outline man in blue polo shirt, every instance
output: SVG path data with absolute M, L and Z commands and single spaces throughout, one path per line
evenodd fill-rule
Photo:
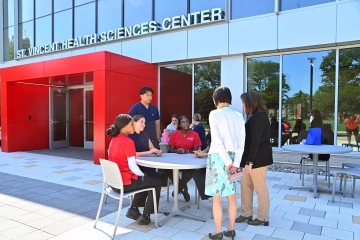
M 160 137 L 161 139 L 160 124 L 160 120 L 159 111 L 157 107 L 151 104 L 153 92 L 153 88 L 146 86 L 140 89 L 140 96 L 141 100 L 140 102 L 135 104 L 131 107 L 129 111 L 129 115 L 133 116 L 136 115 L 141 115 L 145 117 L 146 122 L 144 131 L 148 133 L 151 140 L 155 148 L 160 149 L 159 145 Z

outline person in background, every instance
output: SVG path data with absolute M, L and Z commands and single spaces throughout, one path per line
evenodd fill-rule
M 310 126 L 311 128 L 318 127 L 322 127 L 323 125 L 323 118 L 319 110 L 315 109 L 310 111 Z
M 160 149 L 155 148 L 150 140 L 148 133 L 144 132 L 145 125 L 146 121 L 144 117 L 141 115 L 136 115 L 134 116 L 133 116 L 135 131 L 133 134 L 129 134 L 128 137 L 132 139 L 134 141 L 136 152 L 136 157 L 140 156 L 144 156 L 152 154 L 154 154 L 160 157 L 162 153 Z M 139 166 L 140 170 L 145 173 L 150 177 L 158 177 L 157 172 L 156 174 L 156 169 L 147 167 Z
M 306 138 L 306 127 L 305 123 L 303 123 L 302 119 L 297 119 L 295 123 L 294 127 L 292 131 L 291 143 L 294 144 L 299 144 L 302 140 L 302 139 Z M 294 136 L 293 135 L 293 134 L 298 134 Z
M 212 197 L 205 194 L 205 184 L 206 172 L 206 168 L 202 168 L 194 171 L 193 178 L 196 186 L 198 190 L 200 196 L 202 200 L 204 200 L 208 199 L 210 203 L 211 201 L 212 203 Z M 211 135 L 210 130 L 206 136 L 207 142 L 208 145 L 206 149 L 201 151 L 199 150 L 194 152 L 194 157 L 197 158 L 203 158 L 208 157 L 208 153 L 210 148 L 211 140 Z
M 357 116 L 353 115 L 347 116 L 345 116 L 344 122 L 346 126 L 346 133 L 348 134 L 347 139 L 349 145 L 350 145 L 351 139 L 351 135 L 353 132 L 355 140 L 356 141 L 356 145 L 358 145 L 358 139 L 359 129 L 358 127 L 359 119 Z
M 173 114 L 171 119 L 171 123 L 166 127 L 166 131 L 167 129 L 169 133 L 170 134 L 175 131 L 177 130 L 178 126 L 178 120 L 179 116 L 177 114 Z
M 291 130 L 291 126 L 289 122 L 288 124 L 288 120 L 285 116 L 283 119 L 282 117 L 282 124 L 284 127 L 284 131 L 286 132 Z
M 205 194 L 213 197 L 213 213 L 215 225 L 215 231 L 207 236 L 211 239 L 223 239 L 223 235 L 233 238 L 237 235 L 234 229 L 234 224 L 237 210 L 236 197 L 236 180 L 231 180 L 229 176 L 229 172 L 236 172 L 240 166 L 241 157 L 243 153 L 245 137 L 244 120 L 242 114 L 229 108 L 232 101 L 232 97 L 230 89 L 226 87 L 218 87 L 213 94 L 213 98 L 214 104 L 217 109 L 210 112 L 209 119 L 211 134 L 211 145 L 208 154 L 206 167 Z M 222 197 L 227 197 L 228 205 L 228 213 L 229 223 L 226 231 L 222 232 L 222 217 L 223 213 L 222 204 Z
M 200 114 L 199 113 L 195 113 L 193 117 L 193 123 L 192 130 L 198 133 L 199 136 L 202 143 L 201 150 L 205 150 L 207 147 L 207 142 L 206 138 L 205 129 L 201 122 L 202 119 Z
M 172 133 L 169 143 L 170 149 L 170 153 L 187 154 L 192 153 L 200 148 L 202 144 L 199 137 L 197 133 L 193 131 L 189 128 L 190 124 L 189 118 L 185 116 L 179 116 L 179 124 L 178 130 Z M 178 193 L 182 193 L 186 202 L 190 201 L 190 196 L 188 192 L 187 182 L 192 178 L 194 170 L 190 169 L 185 170 L 181 170 L 182 177 L 179 181 L 179 186 Z M 173 175 L 172 170 L 167 170 L 169 178 L 173 181 Z
M 129 134 L 133 134 L 135 130 L 134 126 L 134 122 L 131 116 L 126 114 L 121 114 L 116 117 L 115 121 L 106 132 L 108 136 L 112 137 L 108 150 L 109 154 L 109 160 L 117 163 L 120 171 L 124 187 L 123 189 L 125 193 L 139 189 L 150 188 L 155 188 L 157 205 L 159 205 L 161 186 L 161 181 L 157 178 L 152 178 L 148 176 L 141 171 L 136 163 L 136 153 L 134 143 L 128 136 Z M 154 213 L 154 201 L 152 191 L 142 192 L 135 195 L 128 210 L 126 215 L 127 217 L 135 220 L 140 225 L 148 225 L 150 222 L 150 214 Z M 144 207 L 143 214 L 140 213 L 138 207 Z M 113 191 L 120 192 L 120 190 L 112 187 Z
M 146 125 L 144 131 L 148 133 L 151 141 L 156 149 L 160 149 L 159 144 L 161 138 L 160 123 L 160 117 L 158 108 L 152 104 L 151 104 L 153 92 L 153 88 L 146 86 L 141 88 L 139 92 L 141 100 L 140 102 L 135 104 L 130 108 L 129 113 L 130 116 L 140 115 L 144 116 L 147 124 Z
M 243 175 L 241 181 L 241 215 L 234 221 L 238 223 L 246 221 L 251 225 L 260 225 L 269 226 L 269 212 L 270 202 L 268 189 L 266 181 L 267 166 L 273 163 L 272 147 L 270 141 L 270 126 L 268 120 L 268 111 L 260 94 L 255 92 L 249 92 L 241 95 L 244 111 L 251 116 L 245 125 L 246 133 L 244 154 L 243 154 L 240 167 L 243 167 Z M 256 191 L 258 204 L 258 215 L 256 219 L 252 221 L 253 207 L 253 194 L 254 190 Z

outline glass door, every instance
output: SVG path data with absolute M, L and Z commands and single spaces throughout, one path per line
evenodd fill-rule
M 69 106 L 69 94 L 68 90 L 61 89 L 55 88 L 50 88 L 50 149 L 60 148 L 64 148 L 69 147 L 69 110 L 68 112 Z
M 84 105 L 84 117 L 85 115 L 84 122 L 84 137 L 85 139 L 84 144 L 84 148 L 88 148 L 93 149 L 94 145 L 93 143 L 94 139 L 94 131 L 93 112 L 93 88 L 85 88 L 84 91 L 85 98 Z

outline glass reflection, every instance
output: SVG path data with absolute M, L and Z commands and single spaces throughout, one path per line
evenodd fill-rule
M 182 15 L 186 15 L 188 10 L 188 1 L 186 0 L 169 1 L 167 0 L 155 0 L 155 5 L 154 9 L 155 13 L 155 21 L 159 23 L 163 23 L 162 22 L 165 18 Z
M 14 27 L 4 28 L 4 60 L 6 61 L 13 60 L 14 58 Z
M 71 8 L 72 8 L 72 0 L 54 0 L 54 12 L 56 12 Z
M 31 0 L 22 0 L 18 3 L 20 4 L 19 9 L 19 22 L 25 22 L 34 18 L 34 2 Z
M 231 5 L 232 6 L 231 13 L 231 19 L 234 19 L 247 17 L 270 13 L 274 12 L 274 9 L 275 1 L 263 0 L 242 0 L 240 1 L 236 0 L 232 0 Z
M 223 0 L 213 0 L 209 1 L 199 0 L 190 0 L 190 12 L 194 12 L 199 11 L 206 10 L 214 8 L 220 8 L 225 11 L 225 1 Z
M 27 49 L 34 46 L 34 23 L 33 21 L 29 21 L 21 24 L 19 24 L 19 50 L 22 49 Z
M 334 111 L 335 105 L 335 89 L 334 85 L 335 79 L 335 58 L 331 60 L 331 51 L 322 51 L 320 52 L 312 52 L 288 55 L 283 55 L 283 76 L 282 80 L 283 84 L 282 102 L 283 104 L 282 117 L 287 118 L 288 122 L 293 127 L 300 118 L 306 128 L 322 126 L 323 130 L 323 134 L 328 144 L 333 144 Z M 293 130 L 287 143 L 297 143 L 306 138 L 307 132 L 298 133 Z M 322 117 L 321 123 L 315 123 L 312 116 L 316 115 L 318 112 Z M 287 88 L 284 92 L 284 83 Z M 288 136 L 283 136 L 284 139 Z
M 184 115 L 188 116 L 190 120 L 192 116 L 192 97 L 193 99 L 192 91 L 193 87 L 192 78 L 192 64 L 183 64 L 185 65 L 180 65 L 164 67 L 160 67 L 160 92 L 159 90 L 161 104 L 159 109 L 162 114 L 160 116 L 161 130 L 166 128 L 171 122 L 173 114 Z M 179 103 L 179 99 L 181 99 L 181 103 Z
M 14 24 L 14 0 L 4 0 L 4 27 L 13 26 Z
M 92 3 L 86 4 L 75 8 L 75 36 L 73 37 L 81 37 L 95 33 L 95 4 L 94 2 Z
M 358 46 L 357 48 L 339 49 L 339 79 L 338 116 L 338 121 L 337 143 L 338 145 L 347 144 L 350 146 L 357 146 L 359 142 L 358 125 L 360 113 L 360 103 L 359 99 L 360 93 L 360 49 Z M 323 67 L 327 67 L 331 61 L 335 61 L 336 52 L 333 50 L 328 54 L 326 63 Z M 332 79 L 330 73 L 326 73 L 324 77 Z M 353 147 L 353 151 L 359 151 L 359 148 Z M 328 81 L 328 84 L 334 84 L 334 82 Z
M 50 44 L 52 41 L 52 15 L 40 18 L 39 18 L 35 20 L 36 27 L 35 40 L 36 46 L 42 46 L 40 45 Z
M 282 11 L 292 9 L 305 7 L 314 5 L 326 3 L 330 2 L 334 2 L 336 0 L 298 0 L 294 1 L 284 0 L 280 0 L 280 10 Z
M 208 125 L 208 117 L 210 113 L 215 107 L 212 98 L 213 93 L 215 89 L 221 85 L 221 62 L 220 61 L 216 62 L 200 63 L 194 65 L 194 113 L 198 113 L 202 116 L 202 120 L 206 122 L 202 123 Z
M 36 18 L 42 17 L 43 16 L 48 15 L 52 13 L 52 1 L 46 0 L 35 0 L 35 14 Z
M 99 0 L 98 3 L 98 33 L 118 28 L 122 26 L 122 0 Z
M 72 10 L 70 9 L 54 14 L 54 42 L 63 41 L 72 38 Z
M 93 0 L 75 0 L 75 6 L 77 6 L 87 3 L 95 1 Z
M 279 128 L 280 126 L 278 117 L 279 115 L 279 87 L 280 63 L 280 56 L 271 56 L 265 57 L 251 58 L 247 59 L 247 90 L 248 92 L 252 91 L 259 92 L 262 96 L 266 103 L 266 106 L 269 110 L 269 118 L 271 121 L 271 134 L 270 134 L 272 146 L 278 147 L 280 141 L 278 141 Z
M 124 0 L 124 26 L 132 26 L 136 24 L 140 24 L 146 22 L 148 22 L 152 20 L 152 1 L 144 0 Z

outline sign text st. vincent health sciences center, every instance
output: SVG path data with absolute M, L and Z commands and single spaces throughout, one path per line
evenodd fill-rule
M 221 8 L 214 8 L 210 10 L 206 10 L 190 13 L 186 15 L 175 16 L 171 18 L 165 18 L 162 23 L 158 23 L 155 21 L 146 22 L 141 24 L 137 24 L 133 26 L 119 28 L 98 34 L 93 34 L 67 40 L 60 42 L 56 42 L 49 44 L 34 47 L 30 47 L 26 49 L 17 50 L 17 59 L 30 56 L 34 56 L 47 53 L 68 49 L 115 40 L 123 39 L 130 37 L 143 35 L 166 30 L 174 29 L 206 23 L 224 20 L 225 14 Z

